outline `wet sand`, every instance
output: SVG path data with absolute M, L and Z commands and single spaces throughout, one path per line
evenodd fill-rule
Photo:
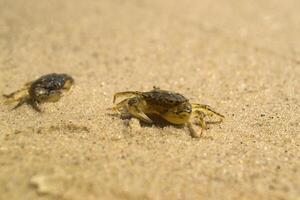
M 114 1 L 44 0 L 0 0 L 0 93 L 6 94 L 19 89 L 25 83 L 50 72 L 67 73 L 74 77 L 76 84 L 59 102 L 41 104 L 42 113 L 38 113 L 26 105 L 11 111 L 12 105 L 4 105 L 4 98 L 0 97 L 0 199 L 197 199 L 300 199 L 300 161 L 299 157 L 300 107 L 300 28 L 299 1 L 293 0 L 279 2 L 274 0 L 256 1 L 217 1 L 201 0 L 173 1 L 169 0 L 139 1 Z M 209 126 L 200 139 L 191 138 L 188 129 L 171 126 L 141 126 L 137 119 L 124 120 L 107 109 L 112 106 L 112 97 L 115 92 L 130 90 L 147 91 L 154 86 L 182 93 L 193 102 L 208 104 L 227 117 L 223 123 Z

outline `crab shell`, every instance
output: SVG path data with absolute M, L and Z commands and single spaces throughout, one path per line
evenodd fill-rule
M 38 102 L 55 102 L 59 100 L 61 95 L 61 90 L 69 90 L 72 86 L 74 82 L 74 79 L 70 76 L 66 74 L 59 74 L 53 73 L 51 74 L 45 75 L 34 81 L 31 85 L 29 89 L 29 94 L 30 98 Z
M 189 100 L 182 95 L 181 94 L 163 90 L 158 90 L 157 89 L 147 92 L 143 92 L 141 95 L 143 99 L 146 103 L 146 105 L 143 110 L 145 114 L 155 114 L 160 116 L 169 122 L 173 124 L 182 125 L 180 124 L 185 124 L 189 119 L 192 113 L 192 107 L 190 103 L 189 104 Z

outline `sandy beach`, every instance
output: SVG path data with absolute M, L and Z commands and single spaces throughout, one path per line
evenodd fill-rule
M 65 199 L 71 200 L 92 199 L 164 200 L 169 199 L 187 200 L 212 199 L 300 199 L 300 192 L 300 17 L 299 13 L 300 1 L 294 0 L 279 1 L 195 0 L 178 1 L 166 0 L 127 0 L 85 0 L 51 0 L 0 0 L 0 200 Z M 181 93 L 193 102 L 208 104 L 226 117 L 223 123 L 210 125 L 201 138 L 192 138 L 187 127 L 143 125 L 136 119 L 124 119 L 110 110 L 114 93 L 124 91 L 150 91 L 154 86 Z M 5 105 L 3 95 L 19 89 L 27 82 L 52 72 L 70 74 L 75 80 L 75 86 L 57 102 L 40 104 L 43 112 L 38 113 L 26 104 L 12 111 L 13 105 Z

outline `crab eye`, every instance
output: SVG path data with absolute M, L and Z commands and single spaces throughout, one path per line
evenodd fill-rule
M 139 102 L 138 101 L 136 98 L 131 98 L 128 102 L 129 105 L 133 105 Z

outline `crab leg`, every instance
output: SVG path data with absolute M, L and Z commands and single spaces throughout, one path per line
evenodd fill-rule
M 211 116 L 215 115 L 219 116 L 221 121 L 225 118 L 225 116 L 213 110 L 210 106 L 202 104 L 192 103 L 192 107 L 194 111 L 199 111 L 209 116 Z
M 194 110 L 193 113 L 194 117 L 198 120 L 197 121 L 199 124 L 201 128 L 200 132 L 195 131 L 191 122 L 188 122 L 187 125 L 191 133 L 192 137 L 198 138 L 202 136 L 203 130 L 207 129 L 206 122 L 204 119 L 204 118 L 206 115 L 205 113 L 199 110 Z
M 12 98 L 16 95 L 24 91 L 29 89 L 29 88 L 32 83 L 33 82 L 28 82 L 26 83 L 25 83 L 23 88 L 11 93 L 6 95 L 7 94 L 2 95 L 6 98 Z M 16 99 L 15 97 L 14 99 Z
M 115 107 L 111 108 L 113 109 L 111 110 L 120 111 L 120 109 L 123 109 L 121 108 L 126 109 L 127 109 L 127 106 L 129 98 L 128 98 L 126 99 L 125 99 L 113 106 Z
M 132 105 L 134 106 L 129 106 L 128 108 L 128 112 L 134 116 L 135 117 L 147 123 L 152 124 L 153 122 L 149 117 L 138 108 L 138 106 L 136 106 Z
M 189 121 L 188 126 L 189 130 L 190 128 L 190 132 L 191 132 L 193 137 L 201 137 L 202 133 L 204 129 L 207 129 L 207 124 L 210 123 L 221 123 L 224 117 L 223 115 L 213 110 L 210 106 L 202 104 L 198 104 L 194 103 L 192 105 L 193 113 L 197 119 L 200 126 L 201 126 L 201 130 L 200 134 L 195 131 L 192 127 L 192 125 Z M 220 120 L 218 121 L 212 122 L 206 121 L 204 120 L 205 116 L 214 116 L 212 115 L 216 115 L 220 117 Z
M 15 109 L 21 106 L 28 101 L 28 97 L 26 97 L 28 96 L 24 97 L 20 99 L 19 100 L 18 104 L 14 107 L 12 108 Z
M 139 104 L 128 105 L 128 101 L 132 98 L 128 98 L 120 102 L 113 107 L 114 110 L 120 111 L 122 108 L 126 110 L 133 116 L 147 123 L 153 123 L 153 121 L 144 113 L 140 110 L 139 105 Z
M 200 133 L 196 131 L 193 127 L 192 123 L 188 122 L 187 125 L 188 128 L 190 132 L 192 137 L 194 138 L 198 138 L 202 136 L 203 130 L 202 128 L 200 132 Z
M 32 105 L 32 108 L 38 112 L 41 112 L 41 110 L 38 106 L 38 102 L 32 99 L 28 99 L 27 102 L 31 107 Z
M 23 97 L 28 95 L 26 94 L 28 89 L 29 88 L 23 88 L 21 89 L 9 94 L 3 94 L 3 98 L 4 96 L 7 100 L 6 99 L 6 103 L 9 103 L 20 100 L 20 99 L 25 98 Z
M 132 96 L 141 94 L 141 92 L 135 91 L 127 91 L 123 92 L 115 93 L 113 99 L 113 103 L 115 103 L 116 99 L 119 97 L 125 96 L 128 97 L 132 97 Z

